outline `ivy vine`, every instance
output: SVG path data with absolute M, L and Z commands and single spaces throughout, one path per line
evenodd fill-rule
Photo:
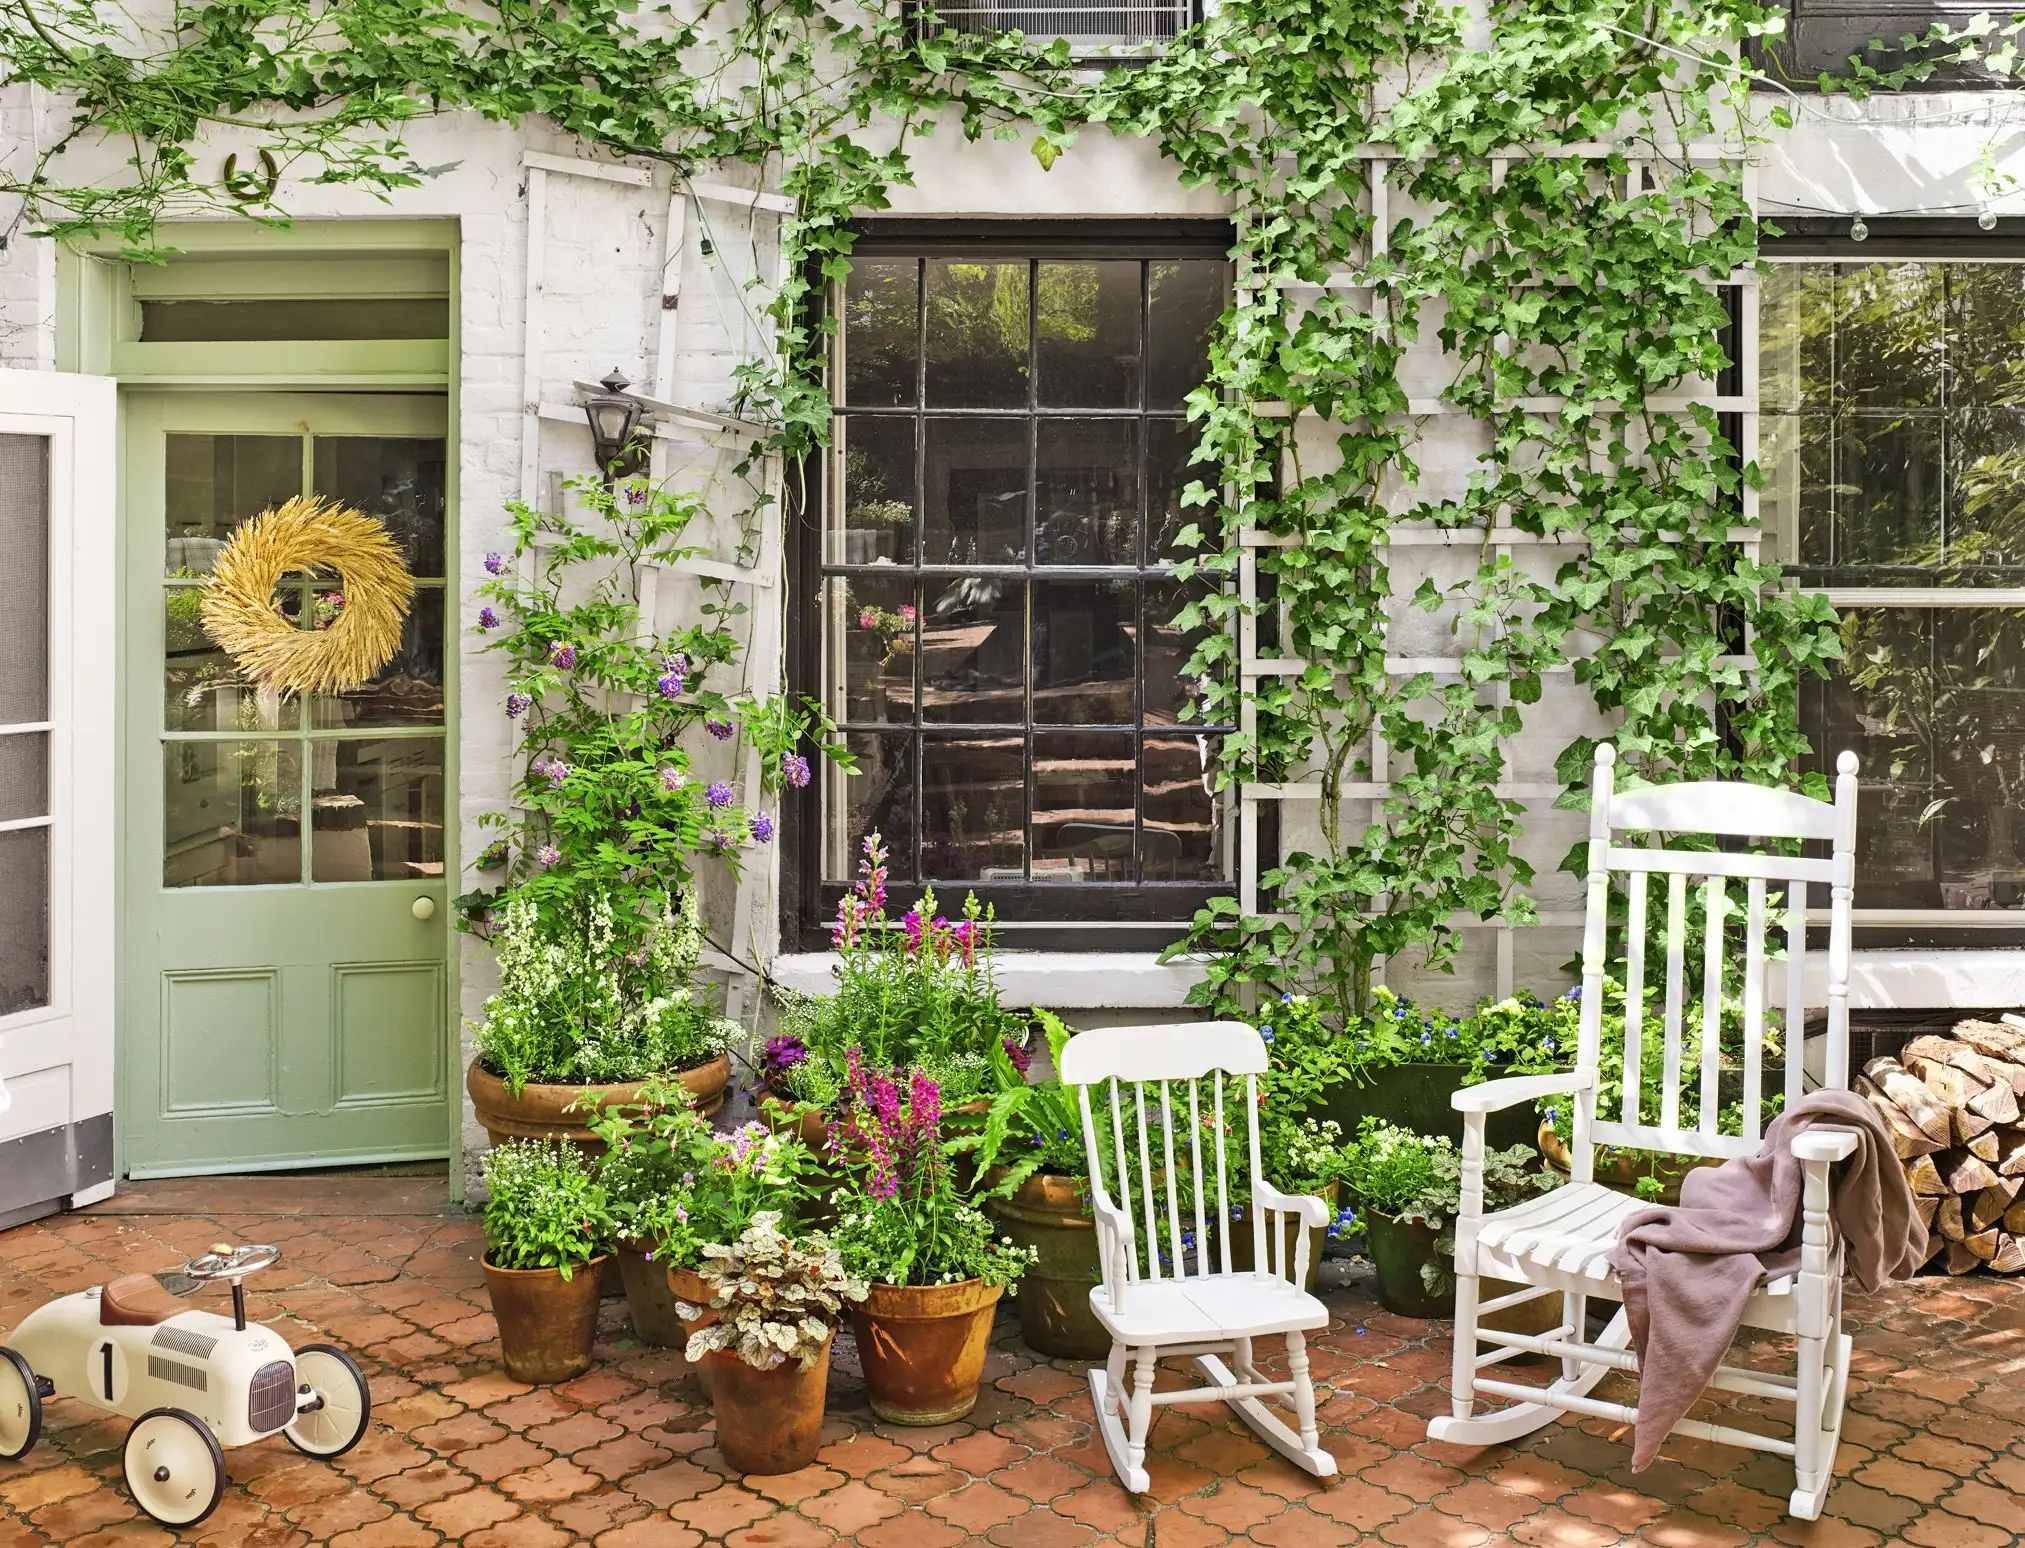
M 949 32 L 902 0 L 705 0 L 643 12 L 620 0 L 230 0 L 179 6 L 158 37 L 88 0 L 0 0 L 0 83 L 33 82 L 66 104 L 67 130 L 0 186 L 47 235 L 115 237 L 135 260 L 159 259 L 168 218 L 223 209 L 277 223 L 301 182 L 351 183 L 390 193 L 428 178 L 403 136 L 421 115 L 468 110 L 499 121 L 548 120 L 603 151 L 691 170 L 734 162 L 797 202 L 783 229 L 792 280 L 772 301 L 779 351 L 739 367 L 740 411 L 771 426 L 768 449 L 799 459 L 827 438 L 826 334 L 809 291 L 848 274 L 854 225 L 909 181 L 917 141 L 938 130 L 1024 141 L 1046 167 L 1090 130 L 1151 139 L 1188 185 L 1217 189 L 1234 207 L 1236 297 L 1213 339 L 1211 377 L 1190 400 L 1200 436 L 1184 571 L 1224 580 L 1178 621 L 1208 628 L 1188 672 L 1208 684 L 1200 713 L 1253 726 L 1225 747 L 1221 780 L 1316 784 L 1317 840 L 1259 878 L 1273 912 L 1245 918 L 1230 898 L 1204 909 L 1179 949 L 1207 954 L 1206 1004 L 1319 983 L 1339 1008 L 1362 1009 L 1378 961 L 1410 952 L 1450 962 L 1465 922 L 1533 919 L 1518 739 L 1561 673 L 1609 720 L 1629 776 L 1801 782 L 1798 684 L 1840 654 L 1834 614 L 1754 558 L 1738 531 L 1743 490 L 1757 479 L 1707 398 L 1723 376 L 1729 312 L 1719 284 L 1758 265 L 1759 228 L 1743 191 L 1754 122 L 1738 45 L 1777 24 L 1754 0 L 1492 0 L 1487 18 L 1430 0 L 1228 0 L 1152 58 L 1098 73 L 1074 65 L 1065 44 Z M 1445 623 L 1458 673 L 1388 672 L 1388 635 L 1412 608 Z M 214 125 L 257 139 L 281 174 L 206 181 L 192 147 Z M 1470 561 L 1460 578 L 1395 589 L 1400 538 L 1430 532 Z M 69 154 L 101 140 L 129 149 L 124 178 L 66 181 Z M 1239 672 L 1240 624 L 1301 671 L 1256 679 Z M 1454 435 L 1475 437 L 1467 477 L 1423 476 L 1419 460 Z M 1573 739 L 1553 775 L 1578 806 L 1593 742 Z M 1232 582 L 1245 544 L 1255 553 L 1261 594 L 1247 599 Z M 1356 782 L 1385 784 L 1378 799 L 1344 799 Z

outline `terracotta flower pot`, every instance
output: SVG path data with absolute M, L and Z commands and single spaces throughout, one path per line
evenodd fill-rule
M 669 1266 L 666 1271 L 665 1278 L 671 1302 L 683 1302 L 703 1308 L 701 1315 L 693 1319 L 683 1319 L 669 1307 L 677 1325 L 677 1335 L 671 1346 L 685 1350 L 689 1336 L 716 1323 L 720 1315 L 708 1306 L 712 1286 L 691 1268 L 684 1266 Z M 693 1367 L 706 1397 L 711 1393 L 710 1367 L 707 1360 Z
M 679 1347 L 687 1338 L 675 1308 L 676 1296 L 664 1266 L 649 1256 L 650 1249 L 642 1244 L 621 1243 L 615 1251 L 631 1321 L 636 1336 L 643 1342 L 658 1347 Z
M 960 1419 L 975 1406 L 995 1313 L 1004 1288 L 974 1279 L 955 1284 L 919 1287 L 872 1284 L 866 1300 L 851 1307 L 851 1314 L 871 1407 L 879 1417 L 898 1424 L 929 1426 Z
M 592 1152 L 604 1149 L 591 1128 L 588 1096 L 603 1107 L 637 1104 L 646 1082 L 599 1085 L 527 1083 L 516 1097 L 502 1080 L 474 1060 L 468 1070 L 466 1084 L 477 1118 L 495 1144 L 510 1138 L 562 1137 Z M 731 1068 L 728 1054 L 678 1074 L 675 1078 L 695 1096 L 697 1111 L 708 1117 L 722 1106 Z
M 828 1135 L 828 1119 L 822 1111 L 814 1109 L 798 1113 L 794 1110 L 797 1104 L 771 1094 L 763 1094 L 758 1101 L 759 1115 L 769 1131 L 775 1133 L 794 1132 L 810 1150 L 819 1155 L 824 1154 Z
M 1247 1205 L 1235 1206 L 1231 1237 L 1233 1269 L 1239 1272 L 1252 1272 L 1255 1266 L 1254 1239 Z M 1307 1228 L 1309 1243 L 1309 1262 L 1302 1288 L 1310 1293 L 1315 1291 L 1327 1235 L 1327 1225 Z M 1297 1225 L 1292 1218 L 1282 1216 L 1279 1222 L 1282 1239 L 1277 1252 L 1277 1261 L 1290 1265 L 1297 1249 L 1294 1234 Z M 1328 1204 L 1333 1218 L 1339 1206 L 1340 1183 L 1333 1180 L 1317 1192 Z M 1268 1242 L 1268 1263 L 1275 1261 L 1275 1249 Z
M 1639 1179 L 1650 1176 L 1658 1180 L 1662 1191 L 1653 1203 L 1678 1204 L 1682 1182 L 1690 1172 L 1701 1167 L 1721 1165 L 1720 1158 L 1661 1156 L 1649 1167 L 1624 1154 L 1600 1154 L 1595 1157 L 1594 1181 L 1616 1191 L 1635 1194 Z M 1539 1124 L 1537 1140 L 1547 1165 L 1565 1179 L 1571 1174 L 1572 1158 L 1569 1148 L 1560 1138 L 1551 1122 L 1543 1120 Z
M 1101 1270 L 1094 1219 L 1086 1210 L 1082 1181 L 1058 1174 L 1035 1173 L 1007 1198 L 993 1201 L 986 1207 L 1002 1233 L 1017 1246 L 1036 1250 L 1038 1257 L 1019 1283 L 1014 1298 L 1020 1320 L 1022 1340 L 1036 1352 L 1053 1357 L 1084 1361 L 1106 1358 L 1112 1341 L 1090 1306 L 1089 1291 L 1100 1282 Z M 987 1187 L 996 1180 L 987 1173 Z
M 768 1371 L 753 1367 L 733 1354 L 715 1350 L 705 1357 L 717 1426 L 717 1443 L 727 1462 L 740 1474 L 777 1475 L 796 1471 L 813 1463 L 820 1443 L 829 1368 L 830 1338 L 816 1361 L 806 1369 L 792 1357 Z
M 558 1269 L 513 1270 L 496 1267 L 487 1255 L 482 1264 L 500 1333 L 505 1369 L 513 1380 L 534 1384 L 558 1383 L 581 1375 L 590 1367 L 599 1306 L 599 1279 L 605 1256 L 577 1266 L 566 1281 Z

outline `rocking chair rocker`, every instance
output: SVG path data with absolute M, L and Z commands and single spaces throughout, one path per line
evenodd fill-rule
M 1431 1421 L 1430 1438 L 1473 1446 L 1514 1441 L 1566 1413 L 1635 1423 L 1637 1409 L 1589 1396 L 1605 1373 L 1638 1369 L 1623 1309 L 1593 1343 L 1585 1330 L 1588 1298 L 1623 1299 L 1610 1259 L 1621 1220 L 1643 1203 L 1593 1180 L 1597 1144 L 1715 1159 L 1755 1155 L 1769 1114 L 1764 1097 L 1768 884 L 1783 885 L 1786 936 L 1783 1092 L 1788 1105 L 1802 1096 L 1805 1067 L 1806 925 L 1809 886 L 1826 887 L 1829 904 L 1825 1029 L 1816 1084 L 1847 1087 L 1847 1009 L 1857 792 L 1855 755 L 1841 754 L 1833 804 L 1753 785 L 1710 782 L 1613 792 L 1614 749 L 1597 749 L 1592 800 L 1579 1040 L 1575 1068 L 1564 1074 L 1498 1080 L 1457 1092 L 1452 1103 L 1465 1117 L 1461 1206 L 1456 1223 L 1457 1300 L 1452 1415 Z M 1794 1404 L 1792 1439 L 1686 1418 L 1673 1432 L 1776 1453 L 1795 1463 L 1791 1515 L 1818 1519 L 1832 1477 L 1852 1344 L 1840 1321 L 1843 1250 L 1827 1214 L 1831 1167 L 1856 1148 L 1852 1133 L 1816 1130 L 1797 1136 L 1792 1149 L 1804 1165 L 1801 1269 L 1760 1288 L 1747 1308 L 1744 1325 L 1792 1334 L 1798 1346 L 1793 1374 L 1719 1366 L 1710 1386 Z M 1492 1215 L 1481 1213 L 1487 1113 L 1550 1094 L 1573 1098 L 1572 1173 L 1566 1186 Z M 1621 1113 L 1597 1113 L 1609 895 L 1616 877 L 1626 888 L 1624 1077 Z M 1726 975 L 1723 926 L 1728 881 L 1743 881 L 1741 1132 L 1722 1133 L 1718 1122 L 1726 1101 L 1718 1027 Z M 1700 878 L 1706 917 L 1702 947 L 1703 1033 L 1694 1126 L 1682 1128 L 1683 1034 L 1687 904 L 1689 878 Z M 1620 831 L 1827 843 L 1828 859 L 1622 844 Z M 1643 1008 L 1648 876 L 1666 882 L 1664 1009 L 1656 1026 Z M 1557 1291 L 1562 1295 L 1562 1323 L 1541 1336 L 1482 1327 L 1481 1316 Z M 1561 1376 L 1545 1388 L 1491 1379 L 1484 1370 L 1523 1351 L 1560 1358 Z M 1660 1035 L 1663 1059 L 1656 1123 L 1640 1100 L 1641 1055 L 1652 1032 Z M 1479 1304 L 1480 1280 L 1520 1282 L 1526 1289 Z M 1477 1417 L 1482 1398 L 1506 1399 L 1512 1406 Z
M 1156 1403 L 1226 1402 L 1273 1448 L 1318 1477 L 1334 1476 L 1337 1462 L 1319 1443 L 1305 1333 L 1328 1324 L 1328 1310 L 1303 1288 L 1309 1260 L 1309 1228 L 1325 1225 L 1329 1208 L 1319 1197 L 1285 1195 L 1265 1182 L 1260 1156 L 1257 1079 L 1268 1067 L 1260 1034 L 1240 1022 L 1090 1030 L 1073 1037 L 1064 1051 L 1060 1079 L 1078 1092 L 1103 1280 L 1090 1291 L 1091 1307 L 1114 1340 L 1107 1364 L 1089 1373 L 1098 1426 L 1121 1484 L 1135 1494 L 1150 1487 L 1143 1458 Z M 1245 1226 L 1234 1226 L 1225 1143 L 1226 1081 L 1231 1076 L 1230 1102 L 1245 1112 L 1249 1193 Z M 1207 1385 L 1174 1391 L 1154 1391 L 1155 1366 L 1163 1356 L 1194 1356 Z M 1288 1380 L 1271 1381 L 1254 1364 L 1253 1339 L 1277 1334 L 1286 1338 Z M 1107 1084 L 1114 1198 L 1091 1102 L 1091 1087 Z M 1251 1231 L 1255 1272 L 1233 1268 L 1233 1230 Z M 1260 1399 L 1291 1398 L 1294 1422 L 1291 1428 Z M 1128 1161 L 1127 1126 L 1136 1130 L 1137 1184 Z M 1185 1126 L 1185 1172 L 1177 1168 L 1177 1128 Z M 1205 1123 L 1214 1157 L 1202 1156 Z M 1149 1125 L 1149 1100 L 1158 1102 L 1158 1121 Z M 1137 1235 L 1134 1212 L 1143 1215 L 1144 1239 Z M 1197 1253 L 1192 1274 L 1186 1256 L 1192 1243 Z

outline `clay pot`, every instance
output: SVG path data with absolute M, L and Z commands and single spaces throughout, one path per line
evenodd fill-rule
M 990 1201 L 986 1208 L 1000 1229 L 1016 1246 L 1036 1249 L 1039 1258 L 1021 1279 L 1014 1298 L 1020 1320 L 1022 1340 L 1036 1352 L 1053 1357 L 1089 1361 L 1107 1357 L 1112 1340 L 1090 1306 L 1090 1291 L 1102 1278 L 1094 1219 L 1086 1210 L 1083 1182 L 1060 1174 L 1035 1173 L 1004 1199 Z M 988 1173 L 985 1180 L 988 1187 L 997 1179 Z
M 792 1358 L 769 1370 L 755 1368 L 729 1352 L 713 1351 L 704 1357 L 716 1419 L 718 1445 L 727 1462 L 740 1474 L 778 1475 L 810 1466 L 820 1445 L 829 1367 L 830 1338 L 826 1338 L 819 1358 L 808 1369 Z
M 670 1313 L 676 1322 L 676 1336 L 671 1346 L 685 1350 L 690 1335 L 719 1321 L 719 1314 L 708 1306 L 712 1291 L 710 1284 L 692 1269 L 684 1266 L 671 1266 L 666 1269 L 665 1280 L 671 1302 Z M 704 1308 L 700 1315 L 692 1320 L 681 1319 L 673 1308 L 672 1302 L 684 1302 Z M 710 1395 L 710 1368 L 707 1360 L 692 1367 L 706 1396 Z
M 487 1255 L 482 1265 L 499 1329 L 506 1372 L 512 1379 L 534 1385 L 564 1382 L 584 1373 L 590 1367 L 599 1306 L 599 1281 L 605 1255 L 576 1267 L 567 1280 L 558 1269 L 513 1270 L 496 1267 Z
M 1649 1175 L 1660 1183 L 1662 1192 L 1652 1203 L 1679 1204 L 1682 1181 L 1696 1168 L 1721 1165 L 1721 1158 L 1657 1155 L 1653 1165 L 1641 1164 L 1627 1155 L 1598 1154 L 1594 1163 L 1594 1181 L 1613 1190 L 1635 1195 L 1638 1180 Z M 1562 1142 L 1552 1123 L 1544 1120 L 1539 1124 L 1537 1141 L 1547 1165 L 1565 1179 L 1571 1174 L 1572 1157 L 1568 1146 Z
M 866 1300 L 851 1307 L 851 1314 L 871 1408 L 882 1420 L 907 1425 L 930 1426 L 958 1420 L 974 1408 L 995 1314 L 1004 1287 L 974 1279 L 955 1284 L 917 1287 L 873 1283 Z
M 767 1093 L 759 1098 L 759 1117 L 771 1133 L 794 1132 L 811 1151 L 819 1155 L 825 1155 L 828 1131 L 827 1117 L 822 1111 L 813 1109 L 797 1115 L 794 1104 Z
M 562 1137 L 590 1152 L 602 1152 L 603 1146 L 589 1126 L 591 1102 L 583 1101 L 589 1095 L 602 1107 L 637 1104 L 646 1082 L 599 1085 L 527 1083 L 516 1097 L 502 1080 L 473 1060 L 465 1081 L 477 1118 L 495 1144 L 510 1138 Z M 722 1106 L 731 1070 L 729 1055 L 721 1055 L 710 1062 L 679 1073 L 674 1077 L 693 1094 L 697 1112 L 708 1117 Z
M 679 1347 L 687 1338 L 674 1309 L 676 1297 L 664 1266 L 650 1258 L 648 1246 L 635 1243 L 621 1243 L 615 1251 L 634 1334 L 644 1343 L 658 1347 Z
M 1254 1238 L 1247 1205 L 1236 1206 L 1231 1231 L 1232 1265 L 1236 1272 L 1254 1272 Z M 1309 1256 L 1307 1273 L 1301 1288 L 1312 1294 L 1316 1289 L 1327 1233 L 1327 1225 L 1307 1228 Z M 1279 1222 L 1282 1240 L 1277 1251 L 1268 1243 L 1268 1261 L 1291 1266 L 1296 1250 L 1295 1236 L 1296 1223 L 1291 1217 L 1281 1216 Z M 1333 1180 L 1317 1192 L 1329 1206 L 1332 1220 L 1339 1209 L 1340 1182 Z

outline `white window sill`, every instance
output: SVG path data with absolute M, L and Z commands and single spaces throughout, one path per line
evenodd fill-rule
M 999 950 L 994 959 L 1000 1002 L 1009 1007 L 1041 1006 L 1052 1010 L 1179 1009 L 1185 1005 L 1188 990 L 1205 976 L 1201 963 L 1183 959 L 1162 965 L 1153 952 L 1070 952 Z M 825 994 L 835 990 L 836 953 L 799 953 L 780 956 L 770 964 L 769 975 L 784 987 L 806 993 Z
M 1941 1008 L 1985 1009 L 2025 1005 L 2025 950 L 1990 948 L 1924 948 L 1853 950 L 1850 975 L 1851 1009 L 1916 1009 Z M 1818 950 L 1809 953 L 1810 1005 L 1825 1000 L 1826 953 Z

